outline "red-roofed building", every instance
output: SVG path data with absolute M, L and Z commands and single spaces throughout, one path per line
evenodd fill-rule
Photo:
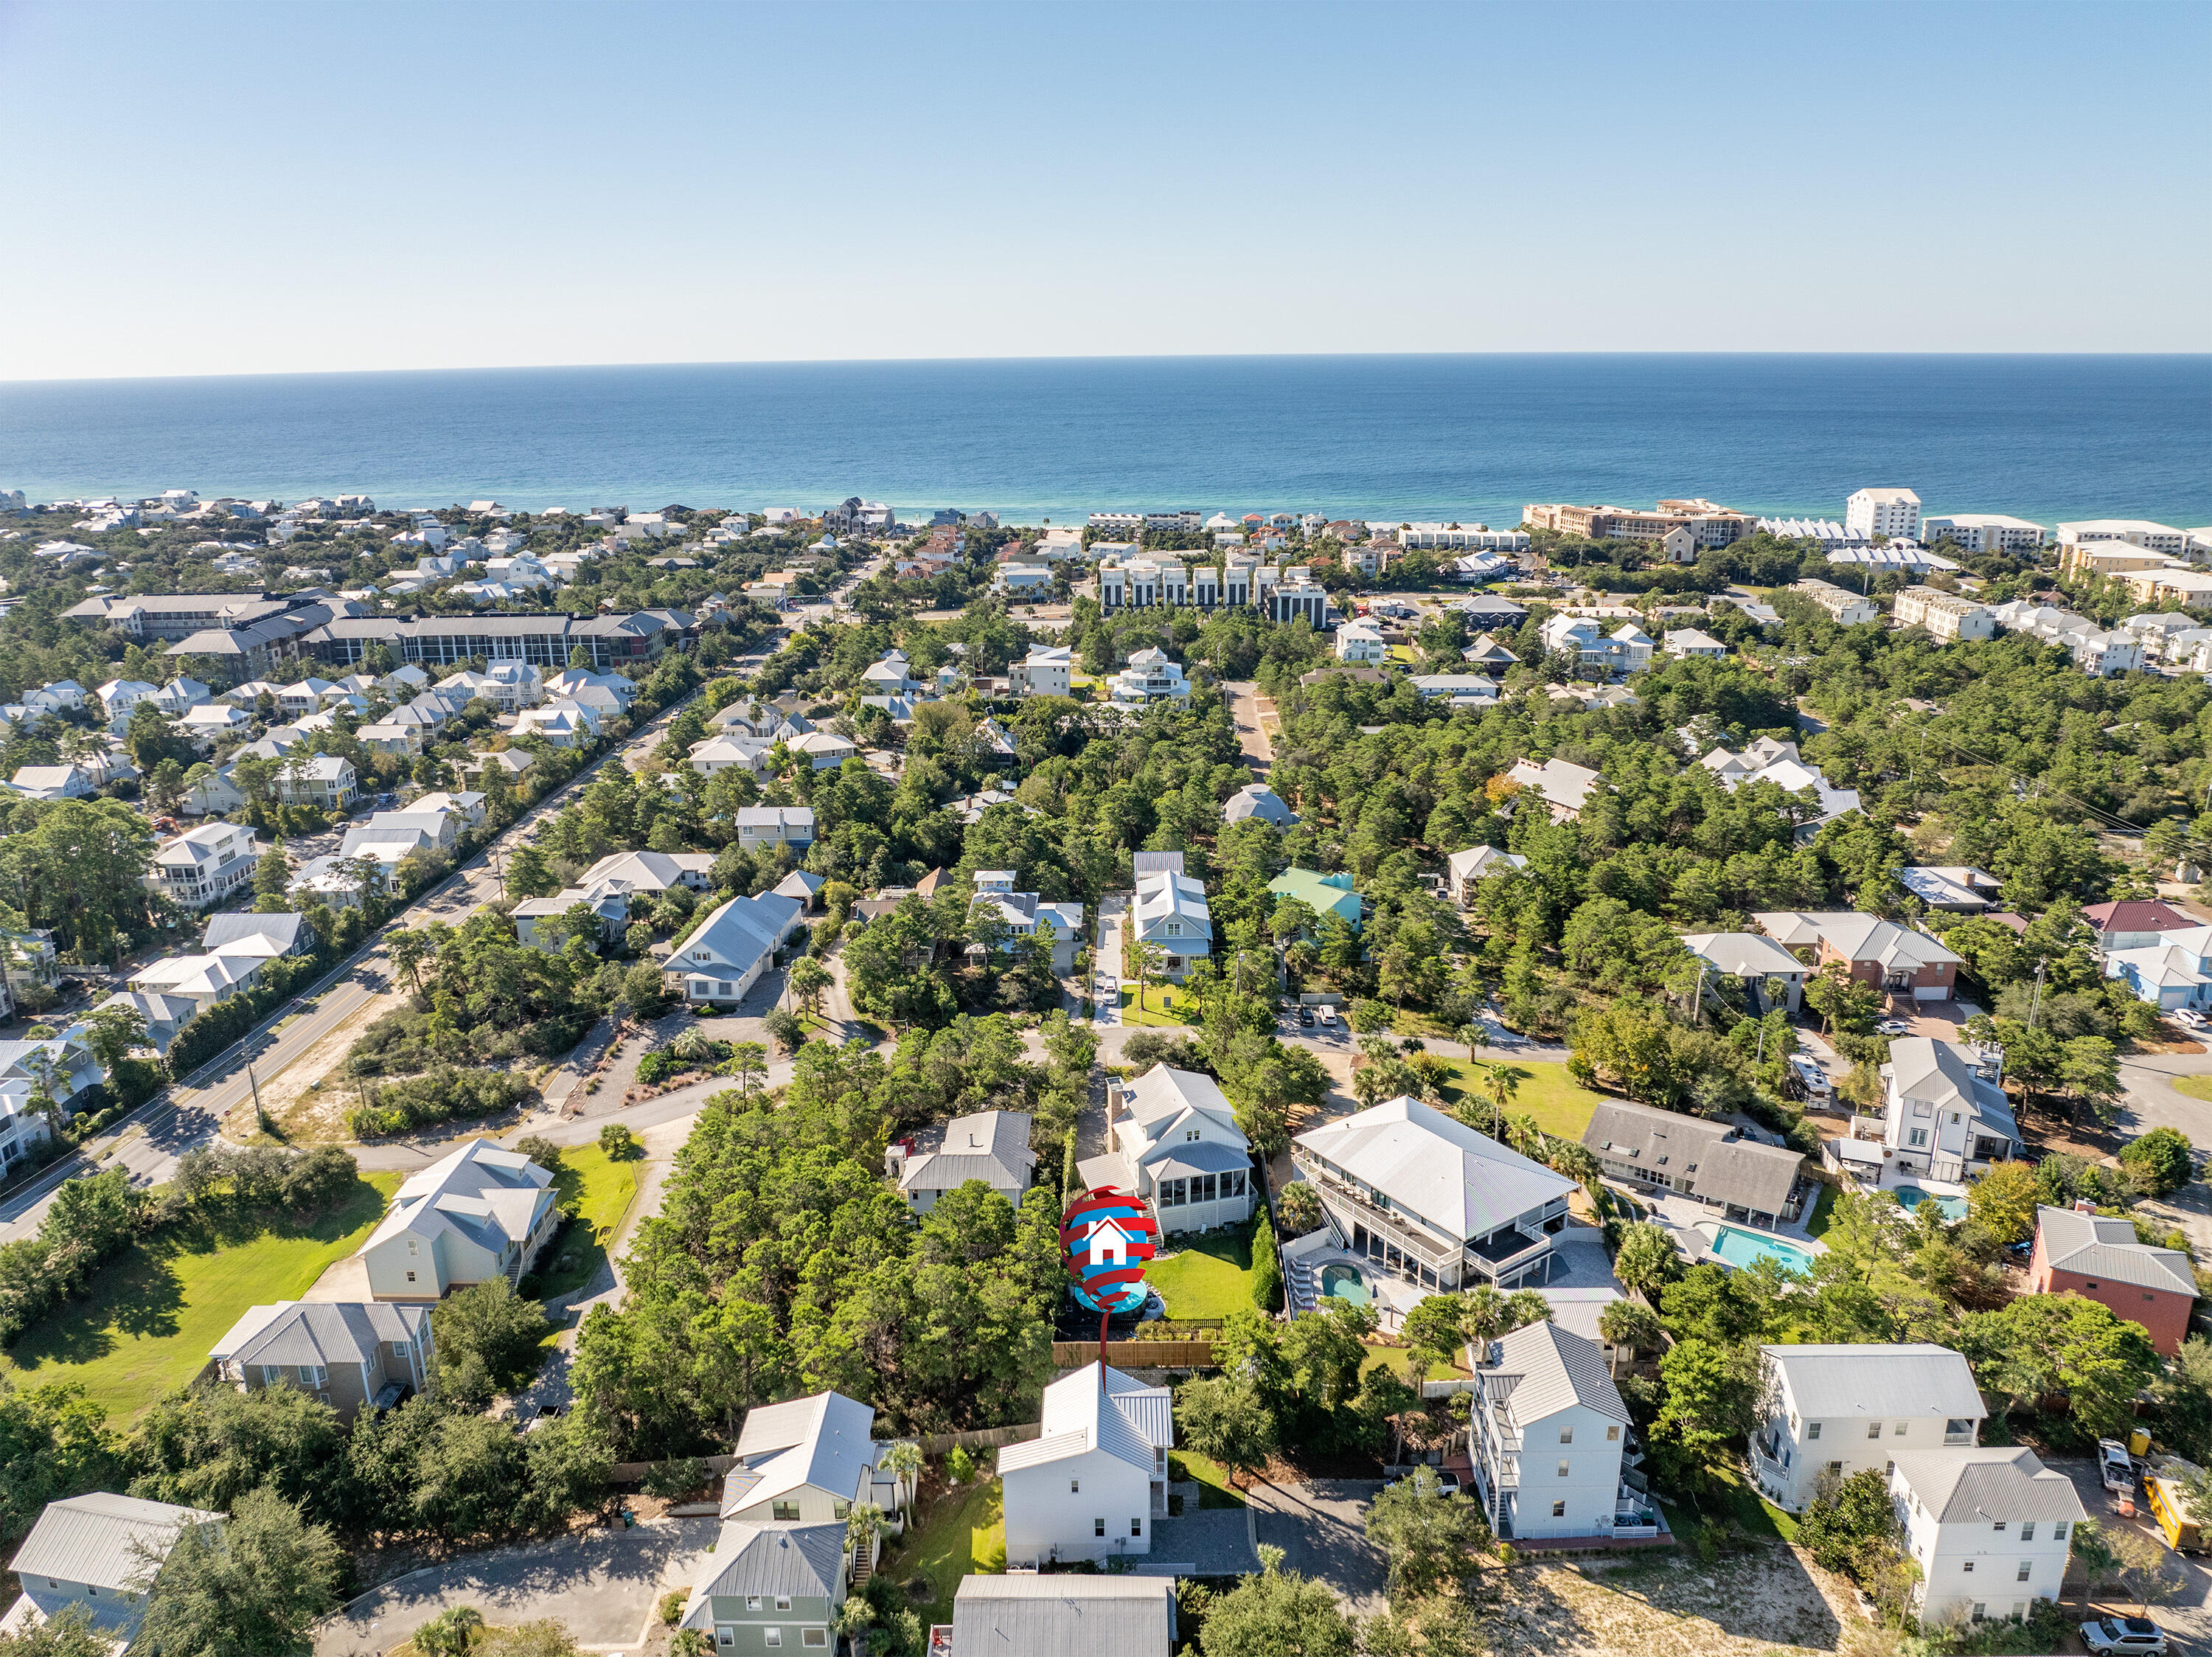
M 2097 932 L 2100 947 L 2107 952 L 2151 947 L 2160 943 L 2164 934 L 2195 929 L 2204 923 L 2162 901 L 2137 899 L 2109 902 L 2084 908 L 2083 919 Z

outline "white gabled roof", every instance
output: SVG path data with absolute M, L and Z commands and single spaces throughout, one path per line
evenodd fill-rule
M 1193 1110 L 1213 1118 L 1217 1123 L 1236 1133 L 1234 1109 L 1213 1079 L 1203 1073 L 1176 1069 L 1159 1062 L 1150 1070 L 1124 1084 L 1123 1098 L 1131 1117 L 1149 1139 L 1157 1138 L 1156 1127 Z
M 1171 1396 L 1166 1388 L 1150 1386 L 1096 1361 L 1048 1386 L 1043 1393 L 1041 1437 L 1001 1448 L 999 1458 L 1000 1475 L 1100 1449 L 1151 1475 L 1157 1465 L 1155 1451 L 1172 1447 Z
M 1298 1136 L 1296 1143 L 1433 1225 L 1463 1240 L 1482 1236 L 1575 1189 L 1575 1182 L 1495 1142 L 1426 1105 L 1403 1095 Z
M 48 1503 L 9 1566 L 18 1577 L 50 1577 L 121 1592 L 135 1592 L 153 1568 L 141 1550 L 163 1557 L 184 1524 L 222 1520 L 223 1514 L 105 1492 L 94 1492 Z
M 1598 1344 L 1546 1319 L 1510 1332 L 1492 1344 L 1491 1355 L 1494 1361 L 1485 1367 L 1486 1378 L 1512 1379 L 1513 1384 L 1506 1396 L 1510 1419 L 1524 1426 L 1577 1404 L 1626 1424 L 1632 1417 L 1610 1375 L 1603 1350 Z
M 1820 1343 L 1761 1346 L 1760 1351 L 1770 1365 L 1786 1379 L 1791 1398 L 1802 1416 L 1810 1421 L 1844 1418 L 1918 1418 L 1979 1419 L 1989 1413 L 1966 1359 L 1958 1352 L 1928 1343 Z
M 780 1404 L 757 1406 L 747 1413 L 735 1450 L 738 1464 L 726 1477 L 722 1508 L 724 1517 L 807 1485 L 848 1501 L 860 1494 L 863 1471 L 875 1466 L 878 1447 L 872 1441 L 873 1407 L 831 1391 Z

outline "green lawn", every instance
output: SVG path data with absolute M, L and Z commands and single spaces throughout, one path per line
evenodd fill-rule
M 544 1255 L 544 1267 L 534 1286 L 540 1299 L 556 1296 L 585 1287 L 598 1271 L 637 1192 L 637 1160 L 616 1161 L 594 1144 L 563 1148 L 562 1172 L 556 1183 L 564 1212 L 569 1215 Z
M 1251 1307 L 1251 1226 L 1224 1232 L 1205 1237 L 1178 1240 L 1172 1246 L 1177 1252 L 1170 1258 L 1158 1258 L 1147 1264 L 1144 1276 L 1160 1293 L 1168 1318 L 1222 1318 L 1237 1308 Z
M 192 1379 L 207 1362 L 209 1349 L 250 1307 L 298 1298 L 331 1264 L 356 1252 L 383 1213 L 386 1198 L 401 1179 L 397 1173 L 362 1175 L 347 1201 L 311 1224 L 258 1230 L 225 1220 L 181 1226 L 137 1243 L 96 1276 L 88 1292 L 27 1332 L 0 1365 L 21 1386 L 74 1381 L 119 1425 Z
M 917 1607 L 924 1626 L 952 1622 L 953 1603 L 961 1580 L 969 1574 L 1000 1574 L 1005 1570 L 1005 1535 L 1000 1485 L 995 1478 L 982 1475 L 975 1483 L 940 1496 L 908 1534 L 886 1550 L 878 1570 L 899 1583 L 917 1576 L 926 1579 L 934 1590 L 933 1604 Z
M 1243 1508 L 1249 1504 L 1231 1488 L 1227 1471 L 1207 1458 L 1189 1451 L 1176 1451 L 1170 1453 L 1170 1479 L 1178 1482 L 1192 1481 L 1200 1483 L 1199 1503 L 1200 1509 Z
M 1564 1063 L 1511 1063 L 1507 1068 L 1518 1075 L 1518 1088 L 1508 1107 L 1509 1114 L 1532 1115 L 1543 1130 L 1558 1136 L 1579 1140 L 1602 1096 L 1575 1083 Z M 1462 1060 L 1453 1060 L 1454 1079 L 1443 1089 L 1451 1100 L 1488 1099 L 1480 1069 Z
M 2170 1079 L 2170 1085 L 2177 1091 L 2189 1097 L 2204 1100 L 2212 1100 L 2212 1075 L 2191 1075 Z
M 1824 1184 L 1820 1189 L 1808 1223 L 1808 1235 L 1815 1238 L 1822 1236 L 1829 1226 L 1838 1192 L 1838 1187 Z
M 1136 990 L 1126 982 L 1120 992 L 1121 1020 L 1124 1025 L 1186 1027 L 1186 1022 L 1176 1009 L 1187 1005 L 1195 1008 L 1195 1001 L 1187 992 L 1148 983 L 1144 989 L 1142 1008 L 1136 1006 Z
M 1795 1518 L 1765 1501 L 1744 1482 L 1740 1471 L 1731 1467 L 1717 1471 L 1716 1476 L 1723 1488 L 1719 1497 L 1702 1515 L 1735 1527 L 1747 1536 L 1794 1543 L 1800 1526 Z M 1686 1543 L 1691 1527 L 1700 1520 L 1700 1512 L 1662 1498 L 1660 1503 L 1676 1540 Z

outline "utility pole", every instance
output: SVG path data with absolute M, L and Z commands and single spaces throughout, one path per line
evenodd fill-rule
M 1702 984 L 1709 964 L 1701 960 L 1693 995 L 1693 1006 L 1690 1022 L 1692 1027 L 1696 1026 L 1701 1008 Z
M 2039 999 L 2047 963 L 2046 959 L 2039 959 L 2035 972 L 2028 1028 L 2033 1029 L 2035 1026 L 2039 1008 Z

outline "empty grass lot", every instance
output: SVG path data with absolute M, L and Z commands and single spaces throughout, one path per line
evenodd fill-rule
M 1505 1068 L 1518 1077 L 1518 1088 L 1507 1107 L 1508 1113 L 1533 1116 L 1540 1128 L 1553 1136 L 1579 1140 L 1602 1096 L 1575 1083 L 1563 1063 L 1509 1063 Z M 1446 1097 L 1455 1104 L 1463 1101 L 1488 1102 L 1484 1067 L 1455 1059 L 1453 1080 L 1445 1085 Z
M 1160 1294 L 1168 1318 L 1220 1318 L 1240 1307 L 1251 1307 L 1251 1225 L 1199 1238 L 1177 1238 L 1162 1246 L 1175 1251 L 1171 1258 L 1157 1258 L 1146 1265 L 1145 1276 Z
M 167 1393 L 189 1383 L 206 1362 L 210 1349 L 251 1306 L 299 1298 L 331 1263 L 354 1253 L 380 1218 L 400 1174 L 376 1173 L 359 1177 L 345 1201 L 305 1226 L 225 1217 L 183 1224 L 137 1242 L 95 1276 L 88 1292 L 27 1331 L 9 1352 L 4 1367 L 19 1386 L 75 1381 L 120 1425 Z
M 952 1622 L 954 1599 L 962 1578 L 969 1574 L 1000 1574 L 1005 1570 L 1006 1548 L 1001 1489 L 996 1478 L 981 1474 L 974 1483 L 939 1496 L 906 1536 L 886 1551 L 878 1569 L 900 1583 L 918 1576 L 931 1584 L 933 1603 L 917 1607 L 925 1627 Z M 980 1462 L 991 1453 L 979 1453 Z
M 555 1297 L 585 1287 L 597 1275 L 637 1191 L 638 1160 L 615 1161 L 595 1144 L 563 1148 L 562 1169 L 555 1184 L 564 1211 L 569 1215 L 544 1254 L 545 1267 L 535 1287 L 541 1298 Z
M 1187 1003 L 1195 1008 L 1196 1000 L 1183 991 L 1148 983 L 1144 989 L 1142 1008 L 1136 1005 L 1137 995 L 1133 980 L 1124 984 L 1120 995 L 1121 1020 L 1124 1025 L 1185 1027 L 1185 1020 L 1176 1010 Z
M 2169 1084 L 2178 1092 L 2194 1099 L 2212 1101 L 2212 1075 L 2192 1075 L 2170 1078 Z
M 1228 1471 L 1207 1458 L 1190 1451 L 1170 1452 L 1170 1480 L 1195 1482 L 1200 1485 L 1198 1507 L 1201 1509 L 1243 1508 L 1249 1503 L 1231 1488 Z

